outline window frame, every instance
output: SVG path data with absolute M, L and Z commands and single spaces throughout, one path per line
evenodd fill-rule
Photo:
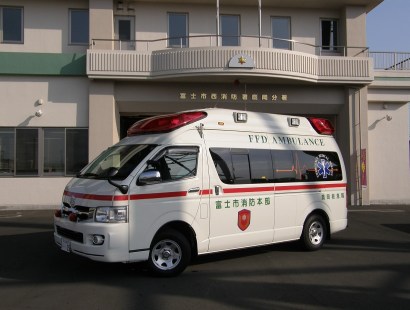
M 5 44 L 24 44 L 24 7 L 20 6 L 0 6 L 0 43 Z M 19 9 L 21 14 L 20 15 L 21 19 L 20 21 L 21 27 L 20 36 L 20 40 L 4 40 L 4 27 L 3 23 L 4 17 L 4 9 Z
M 272 48 L 287 50 L 292 50 L 292 46 L 290 40 L 291 40 L 292 36 L 291 17 L 289 16 L 271 16 L 271 30 L 272 44 Z M 274 27 L 273 23 L 275 19 L 280 20 L 287 20 L 288 22 L 288 30 L 287 28 L 288 34 L 289 35 L 287 38 L 283 38 L 275 36 L 274 33 Z M 275 40 L 274 38 L 289 40 L 289 41 L 279 41 L 279 45 L 282 44 L 286 43 L 287 45 L 287 47 L 279 47 L 275 46 Z
M 167 47 L 170 48 L 188 48 L 189 46 L 189 13 L 181 12 L 167 12 Z M 184 16 L 185 18 L 185 33 L 184 37 L 180 36 L 171 36 L 170 34 L 171 26 L 171 22 L 170 17 L 173 16 Z M 182 37 L 182 44 L 171 44 L 171 39 L 181 39 Z
M 89 129 L 85 127 L 0 127 L 0 130 L 4 129 L 13 134 L 12 148 L 13 158 L 12 157 L 13 165 L 10 173 L 0 174 L 0 178 L 5 177 L 71 177 L 76 175 L 79 171 L 72 173 L 68 173 L 67 169 L 68 167 L 67 159 L 68 139 L 67 140 L 68 131 L 73 130 L 82 130 L 86 131 L 83 136 L 87 138 L 87 144 L 86 157 L 85 167 L 88 162 L 89 149 L 88 136 Z M 20 173 L 16 170 L 18 165 L 17 158 L 17 130 L 37 130 L 36 161 L 36 173 Z M 45 160 L 45 132 L 49 129 L 60 129 L 64 130 L 64 171 L 47 173 L 44 169 L 46 165 Z M 80 158 L 79 156 L 76 161 Z
M 321 18 L 320 21 L 320 35 L 321 49 L 322 51 L 331 52 L 337 52 L 339 48 L 340 42 L 340 31 L 339 29 L 340 23 L 339 19 L 335 18 Z M 336 34 L 336 39 L 332 40 L 335 42 L 331 42 L 329 37 L 329 45 L 324 45 L 323 26 L 323 22 L 327 22 L 335 22 L 336 24 L 336 28 L 337 28 L 335 32 Z M 329 34 L 332 32 L 330 28 L 329 30 Z
M 79 8 L 69 8 L 69 13 L 68 24 L 69 22 L 68 29 L 68 45 L 79 46 L 88 46 L 90 43 L 90 33 L 89 35 L 90 26 L 89 9 Z M 73 42 L 72 37 L 73 32 L 72 25 L 73 25 L 72 18 L 72 13 L 74 12 L 87 12 L 88 31 L 87 32 L 87 42 Z
M 219 19 L 220 27 L 220 31 L 219 36 L 221 40 L 221 46 L 241 46 L 241 15 L 237 14 L 220 14 Z M 235 45 L 224 45 L 224 37 L 226 37 L 227 36 L 223 34 L 223 23 L 222 19 L 225 17 L 237 17 L 237 36 L 236 41 L 237 39 L 237 44 Z M 228 35 L 228 39 L 232 39 L 232 35 Z

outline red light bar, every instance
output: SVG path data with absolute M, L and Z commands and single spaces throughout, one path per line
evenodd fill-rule
M 312 118 L 308 118 L 309 121 L 317 133 L 324 135 L 332 135 L 334 132 L 335 131 L 333 126 L 329 120 L 322 118 L 316 118 L 310 117 Z
M 186 112 L 174 114 L 153 117 L 139 121 L 134 124 L 128 129 L 127 134 L 128 136 L 132 136 L 140 134 L 154 133 L 169 132 L 176 129 L 194 122 L 204 118 L 207 116 L 207 113 L 202 111 L 194 111 L 192 112 Z

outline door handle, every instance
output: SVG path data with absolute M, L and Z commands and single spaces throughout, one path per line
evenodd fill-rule
M 188 189 L 188 193 L 195 193 L 200 191 L 200 188 L 198 187 L 194 187 L 196 188 L 192 188 Z
M 215 195 L 220 195 L 222 191 L 222 187 L 218 185 L 216 185 L 215 188 Z

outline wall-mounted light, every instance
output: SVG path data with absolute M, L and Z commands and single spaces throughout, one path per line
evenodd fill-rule
M 43 112 L 40 108 L 39 110 L 35 112 L 35 116 L 37 117 L 41 117 L 43 114 Z
M 386 119 L 387 121 L 391 121 L 392 120 L 392 116 L 388 115 L 386 115 Z
M 44 104 L 44 100 L 42 99 L 38 99 L 37 101 L 37 105 L 43 105 Z
M 127 11 L 129 11 L 134 12 L 135 10 L 134 3 L 130 2 L 129 2 L 127 6 Z
M 116 6 L 117 11 L 122 11 L 124 9 L 123 2 L 122 1 L 118 1 L 117 4 L 117 8 Z

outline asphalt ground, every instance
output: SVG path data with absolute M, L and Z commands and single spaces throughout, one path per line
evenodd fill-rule
M 166 279 L 151 277 L 144 264 L 116 264 L 100 263 L 63 252 L 55 246 L 53 239 L 53 210 L 0 211 L 0 309 L 148 309 L 357 309 L 410 309 L 410 206 L 371 206 L 349 208 L 349 228 L 338 233 L 318 252 L 303 252 L 296 242 L 202 256 L 192 263 L 183 274 L 175 278 Z

